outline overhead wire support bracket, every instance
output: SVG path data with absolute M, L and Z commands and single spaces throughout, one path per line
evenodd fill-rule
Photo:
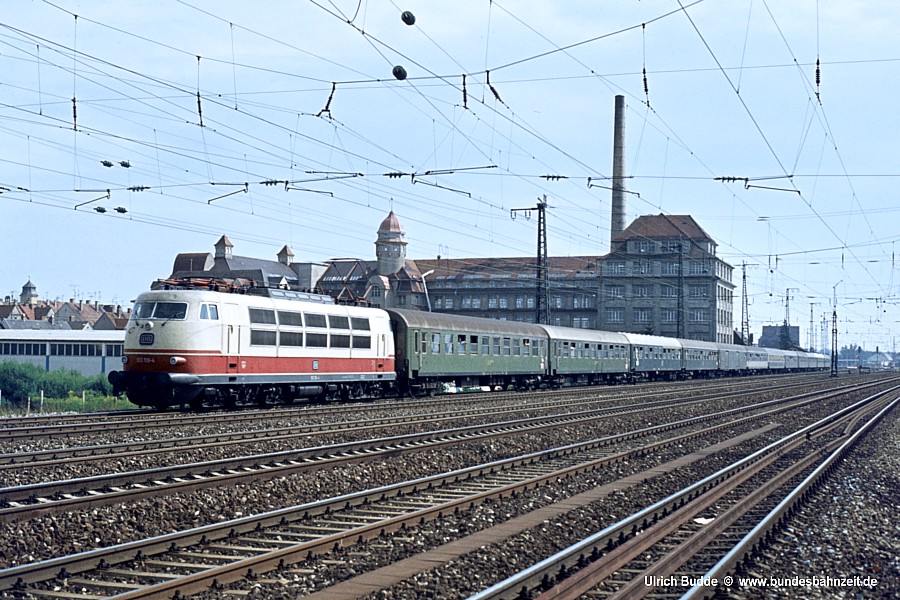
M 797 189 L 757 185 L 750 183 L 756 181 L 768 181 L 778 179 L 792 179 L 793 175 L 786 175 L 784 176 L 773 176 L 753 178 L 747 177 L 723 176 L 715 177 L 714 180 L 726 183 L 737 182 L 744 182 L 744 189 L 766 189 L 776 191 L 782 191 L 796 193 L 802 195 L 801 191 Z
M 593 178 L 589 177 L 588 176 L 587 185 L 588 188 L 597 188 L 611 190 L 620 188 L 614 188 L 611 186 L 607 186 L 593 183 Z M 631 194 L 639 198 L 641 198 L 640 192 L 624 189 L 622 190 L 624 193 Z M 600 178 L 604 180 L 608 180 L 610 178 Z
M 422 180 L 421 179 L 417 180 L 414 177 L 413 181 L 413 185 L 417 183 L 426 185 L 437 188 L 446 190 L 460 194 L 465 195 L 470 198 L 472 197 L 471 193 L 461 190 Z
M 93 189 L 76 189 L 75 192 L 80 193 L 103 193 L 103 195 L 94 199 L 80 203 L 74 206 L 73 209 L 76 210 L 80 207 L 100 200 L 107 199 L 111 198 L 111 193 L 110 189 L 103 190 Z
M 211 204 L 211 202 L 240 193 L 247 193 L 249 188 L 249 184 L 245 182 L 243 185 L 243 189 L 239 190 L 215 197 L 207 201 L 207 204 Z M 242 185 L 240 184 L 217 184 L 220 185 Z M 218 185 L 215 183 L 211 183 L 211 185 Z

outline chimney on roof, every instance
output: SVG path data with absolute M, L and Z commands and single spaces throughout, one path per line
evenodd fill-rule
M 610 240 L 610 250 L 612 250 L 612 239 L 624 230 L 625 214 L 625 190 L 624 179 L 625 175 L 624 154 L 624 138 L 625 100 L 623 95 L 615 95 L 614 135 L 613 162 Z

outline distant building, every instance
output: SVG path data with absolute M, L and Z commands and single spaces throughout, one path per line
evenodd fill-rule
M 716 243 L 689 215 L 642 215 L 624 230 L 613 237 L 611 253 L 601 259 L 601 285 L 598 298 L 598 329 L 651 334 L 726 343 L 733 342 L 733 298 L 732 267 L 716 256 Z
M 761 335 L 758 344 L 761 347 L 774 348 L 783 348 L 783 343 L 782 339 L 785 329 L 784 325 L 772 325 L 770 326 L 763 326 Z M 799 326 L 787 326 L 789 349 L 795 349 L 799 348 L 799 341 L 800 337 Z
M 318 282 L 317 289 L 343 302 L 360 302 L 383 308 L 407 308 L 427 310 L 427 300 L 425 283 L 417 263 L 406 258 L 407 244 L 404 230 L 392 210 L 379 226 L 375 243 L 376 261 L 368 261 L 357 259 L 333 259 Z
M 7 301 L 0 305 L 0 329 L 53 329 L 57 328 L 72 329 L 93 329 L 99 322 L 102 329 L 123 329 L 130 315 L 130 308 L 124 312 L 121 306 L 102 305 L 98 302 L 77 301 L 73 298 L 66 302 L 40 300 L 35 284 L 29 279 L 23 286 L 18 302 L 14 302 L 12 297 L 7 297 Z
M 295 268 L 292 259 L 294 255 L 291 249 L 285 245 L 277 255 L 276 261 L 233 255 L 234 244 L 224 235 L 214 245 L 214 254 L 206 253 L 180 253 L 176 257 L 170 279 L 195 278 L 241 278 L 261 287 L 277 287 L 285 289 L 306 290 L 314 287 L 316 281 L 324 270 L 324 264 L 318 270 L 313 263 L 306 263 L 302 268 Z M 164 284 L 156 283 L 156 288 Z

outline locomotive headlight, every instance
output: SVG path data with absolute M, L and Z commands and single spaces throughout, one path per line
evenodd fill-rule
M 181 365 L 185 364 L 187 362 L 185 358 L 177 356 L 172 356 L 169 361 L 171 366 Z
M 123 364 L 127 364 L 129 360 L 129 357 L 127 356 L 122 356 L 122 358 L 121 360 Z
M 143 328 L 149 331 L 149 330 L 153 328 L 153 323 L 148 321 L 143 326 Z

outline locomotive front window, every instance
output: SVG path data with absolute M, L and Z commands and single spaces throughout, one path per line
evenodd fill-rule
M 201 304 L 200 317 L 201 320 L 218 320 L 218 312 L 216 304 L 208 304 L 204 303 Z
M 187 311 L 187 303 L 177 302 L 138 302 L 135 307 L 134 318 L 139 319 L 185 319 Z

